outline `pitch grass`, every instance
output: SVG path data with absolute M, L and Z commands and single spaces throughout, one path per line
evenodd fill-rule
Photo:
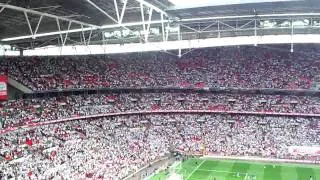
M 320 165 L 312 165 L 276 163 L 251 162 L 247 161 L 233 160 L 225 160 L 203 159 L 189 159 L 176 168 L 176 173 L 182 175 L 184 180 L 213 180 L 214 178 L 217 180 L 249 180 L 249 176 L 255 176 L 257 180 L 309 180 L 311 175 L 314 180 L 320 180 Z M 151 180 L 165 180 L 169 174 L 165 172 L 160 172 L 151 178 Z

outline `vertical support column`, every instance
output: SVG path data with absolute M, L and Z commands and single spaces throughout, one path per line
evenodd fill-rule
M 101 32 L 102 36 L 102 42 L 104 46 L 105 44 L 105 37 L 104 32 Z
M 56 18 L 56 21 L 59 32 L 60 40 L 61 40 L 61 44 L 63 47 L 63 40 L 64 42 L 63 37 L 61 33 L 61 30 L 59 20 L 60 19 Z
M 164 19 L 163 15 L 164 16 L 161 12 L 161 18 L 162 32 L 162 38 L 164 43 L 166 40 L 166 39 L 165 36 L 166 38 L 165 33 L 164 20 Z
M 294 29 L 293 20 L 291 17 L 291 47 L 290 52 L 293 53 L 294 52 L 293 45 L 293 41 Z
M 181 41 L 181 32 L 180 27 L 181 29 L 180 23 L 178 26 L 178 41 Z M 181 48 L 179 45 L 179 53 L 178 51 L 179 55 L 178 53 L 179 58 L 181 58 Z
M 86 40 L 85 35 L 83 29 L 83 25 L 81 25 L 82 32 L 82 36 L 84 45 L 86 45 Z
M 149 33 L 150 33 L 151 20 L 153 12 L 153 11 L 152 7 L 149 11 L 149 15 L 148 22 L 146 30 L 145 39 L 146 42 L 148 42 Z
M 91 28 L 89 36 L 87 43 L 87 45 L 89 45 L 91 40 L 92 34 L 92 28 Z
M 166 40 L 164 41 L 168 41 L 169 33 L 170 24 L 168 22 L 168 27 L 167 25 L 168 28 L 166 30 L 166 38 L 165 36 Z
M 218 38 L 222 37 L 221 36 L 220 31 L 220 22 L 219 19 L 217 23 L 219 24 L 217 24 L 218 28 Z
M 257 21 L 255 18 L 254 23 L 255 23 L 254 27 L 254 31 L 255 41 L 254 46 L 257 46 Z
M 144 8 L 142 3 L 140 3 L 141 16 L 142 20 L 143 31 L 145 42 L 147 42 L 146 39 L 147 41 L 146 32 L 146 28 L 144 16 Z
M 80 41 L 81 45 L 82 44 L 83 40 L 81 32 L 79 35 Z
M 20 57 L 23 57 L 23 49 L 21 49 L 23 48 L 19 49 L 20 55 Z

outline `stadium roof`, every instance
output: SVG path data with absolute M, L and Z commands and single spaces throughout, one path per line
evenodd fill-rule
M 286 13 L 319 12 L 320 8 L 320 1 L 316 0 L 308 0 L 304 1 L 298 0 L 297 1 L 293 0 L 253 0 L 247 1 L 249 0 L 243 0 L 246 2 L 253 2 L 251 3 L 244 3 L 228 4 L 224 4 L 213 6 L 206 6 L 190 8 L 176 8 L 173 6 L 168 12 L 174 13 L 181 17 L 189 18 L 193 17 L 216 16 L 227 16 L 255 14 L 259 14 Z M 229 3 L 234 1 L 235 0 L 231 0 Z M 243 2 L 238 0 L 236 2 Z M 223 2 L 227 2 L 229 1 L 225 1 Z
M 109 43 L 125 43 L 146 41 L 149 38 L 142 32 L 151 31 L 168 31 L 162 26 L 173 28 L 179 23 L 184 21 L 192 24 L 182 28 L 181 31 L 188 29 L 194 29 L 198 26 L 208 27 L 212 22 L 212 18 L 206 19 L 208 17 L 232 16 L 236 17 L 246 15 L 250 16 L 263 14 L 304 13 L 320 12 L 320 2 L 317 0 L 295 1 L 285 1 L 281 0 L 274 2 L 270 2 L 271 0 L 260 0 L 259 2 L 251 0 L 245 0 L 246 4 L 241 4 L 233 2 L 230 4 L 222 4 L 217 1 L 213 4 L 205 4 L 205 7 L 194 7 L 186 9 L 179 6 L 172 0 L 64 0 L 0 0 L 0 38 L 3 43 L 9 44 L 18 48 L 23 48 L 27 49 L 52 45 L 79 44 L 99 44 L 101 41 Z M 123 33 L 140 37 L 137 38 L 125 38 Z M 240 26 L 250 22 L 240 22 Z M 234 22 L 228 25 L 232 26 Z M 109 36 L 114 39 L 108 39 Z
M 183 9 L 190 8 L 205 7 L 209 7 L 225 5 L 247 4 L 252 3 L 256 3 L 275 2 L 280 2 L 299 1 L 303 1 L 301 0 L 213 0 L 215 1 L 209 0 L 199 0 L 195 1 L 177 0 L 169 0 L 173 5 L 172 9 Z

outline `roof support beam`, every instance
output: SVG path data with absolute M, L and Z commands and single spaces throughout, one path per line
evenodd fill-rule
M 278 18 L 298 16 L 302 17 L 319 16 L 320 16 L 320 13 L 286 13 L 282 14 L 270 14 L 252 15 L 232 16 L 221 16 L 207 17 L 193 18 L 181 19 L 180 22 L 190 22 L 197 21 L 214 20 L 219 20 L 234 19 L 238 19 L 255 18 Z
M 68 36 L 68 32 L 66 33 L 63 43 L 63 47 L 65 44 Z M 72 22 L 69 22 L 68 26 L 68 30 L 67 31 L 69 31 L 71 26 Z
M 36 34 L 39 28 L 41 22 L 43 18 L 43 16 L 41 15 L 36 27 L 33 34 L 34 36 Z
M 150 8 L 155 10 L 157 12 L 166 15 L 164 16 L 168 16 L 168 14 L 163 10 L 159 8 L 148 2 L 144 0 L 134 0 Z
M 61 29 L 59 19 L 56 19 L 56 21 L 59 32 L 61 32 Z M 63 45 L 63 40 L 64 42 L 63 38 L 62 33 L 58 34 L 60 35 L 61 44 Z
M 5 7 L 3 7 L 0 9 L 0 14 L 4 9 L 5 11 Z M 10 0 L 5 4 L 9 4 L 11 0 Z
M 250 21 L 239 27 L 239 29 L 241 29 L 252 23 L 254 21 L 255 21 L 256 24 L 256 20 L 251 20 Z
M 200 31 L 203 32 L 213 26 L 217 24 L 219 22 L 215 22 L 213 23 L 212 23 L 207 26 Z
M 83 30 L 83 26 L 81 26 L 82 32 L 82 36 L 84 45 L 86 45 L 86 40 L 85 35 Z
M 195 32 L 200 33 L 201 33 L 201 31 L 197 31 L 199 30 L 193 28 L 186 25 L 181 24 L 181 26 L 182 26 Z
M 147 3 L 143 1 L 141 1 L 140 6 L 141 14 L 142 18 L 142 22 L 144 38 L 139 37 L 141 40 L 147 42 L 148 37 L 147 32 L 146 25 L 147 23 L 149 28 L 150 28 L 150 24 L 151 22 L 149 21 L 146 23 L 144 19 L 144 5 L 147 4 L 150 9 L 149 10 L 149 19 L 151 20 L 152 13 L 153 9 L 152 6 L 148 5 L 150 3 Z M 89 3 L 105 15 L 110 18 L 110 19 L 116 23 L 118 23 L 119 27 L 121 27 L 131 32 L 133 31 L 124 24 L 121 23 L 123 22 L 118 21 L 111 17 L 111 19 L 110 16 L 110 15 L 95 4 L 89 0 L 87 0 Z M 125 4 L 127 0 L 124 0 L 124 6 L 122 10 L 121 21 L 122 21 L 124 11 L 126 7 Z M 119 37 L 119 39 L 122 39 L 122 37 Z M 100 27 L 103 28 L 103 27 L 104 26 Z M 140 2 L 139 0 L 138 2 Z M 91 28 L 90 30 L 92 30 Z
M 212 25 L 216 24 L 218 30 L 219 35 L 222 28 L 222 26 L 227 26 L 231 29 L 238 29 L 226 24 L 222 21 L 229 20 L 241 19 L 250 20 L 259 19 L 278 18 L 293 18 L 297 16 L 302 17 L 310 18 L 315 17 L 319 17 L 320 13 L 291 13 L 289 14 L 265 14 L 257 15 L 235 16 L 213 17 L 194 18 L 184 19 L 179 20 L 181 25 L 186 24 L 190 24 L 194 22 L 205 21 L 210 20 L 214 20 L 217 22 L 212 24 Z M 111 29 L 123 27 L 124 28 L 131 27 L 140 26 L 144 24 L 148 24 L 148 22 L 143 22 L 139 22 L 119 23 L 105 25 L 91 28 L 87 27 L 66 30 L 61 32 L 57 31 L 45 33 L 38 33 L 34 35 L 21 36 L 17 37 L 7 38 L 0 40 L 5 42 L 18 40 L 34 38 L 50 36 L 54 35 L 58 35 L 61 33 L 78 33 L 84 31 L 89 31 L 93 30 L 93 31 L 101 29 Z M 164 18 L 164 14 L 161 15 L 161 20 L 150 21 L 150 25 L 158 24 L 161 26 L 162 24 L 162 32 L 165 33 L 162 39 L 167 39 L 167 35 L 165 27 L 166 27 L 169 20 Z M 245 27 L 249 26 L 247 24 Z M 244 28 L 243 26 L 240 28 Z
M 86 0 L 86 1 L 98 10 L 105 15 L 110 19 L 115 22 L 117 23 L 119 22 L 115 19 L 105 11 L 98 6 L 90 0 Z
M 144 40 L 146 42 L 148 42 L 148 38 L 150 30 L 152 14 L 153 14 L 153 9 L 151 8 L 149 9 L 148 14 L 149 14 L 147 23 L 145 23 L 144 10 L 143 4 L 141 3 L 140 2 L 140 7 L 142 20 L 143 24 L 142 23 L 143 28 Z
M 144 8 L 142 3 L 140 3 L 140 6 L 141 16 L 143 24 L 142 23 L 143 29 L 143 33 L 145 38 L 145 42 L 147 42 L 146 33 L 146 27 L 144 15 Z
M 3 6 L 0 10 L 0 13 L 6 8 L 4 7 Z
M 89 45 L 91 40 L 92 35 L 92 31 L 91 29 L 88 40 L 87 41 L 87 45 Z
M 149 11 L 149 15 L 147 27 L 145 34 L 146 32 L 145 37 L 146 35 L 146 41 L 148 41 L 148 37 L 150 32 L 150 25 L 152 24 L 150 24 L 153 12 L 153 9 L 150 9 Z
M 232 29 L 237 29 L 237 28 L 230 25 L 224 22 L 220 22 L 221 24 Z
M 120 17 L 119 13 L 117 0 L 114 0 L 114 4 L 116 12 L 118 22 L 120 19 Z
M 35 26 L 35 30 L 33 30 L 32 26 L 31 26 L 29 18 L 27 12 L 24 12 L 24 13 L 28 26 L 33 39 L 34 39 L 34 34 L 35 36 L 38 30 L 43 17 L 42 14 L 40 17 L 36 27 Z
M 118 23 L 121 24 L 122 24 L 122 22 L 126 8 L 127 2 L 129 0 L 124 0 L 123 3 L 124 3 L 123 6 L 120 18 Z
M 166 37 L 165 39 L 166 36 L 165 35 L 166 31 L 165 33 L 164 21 L 164 17 L 162 16 L 164 16 L 161 12 L 161 21 L 162 35 L 162 41 L 165 42 L 166 41 Z
M 81 24 L 85 26 L 94 27 L 98 28 L 100 26 L 98 26 L 91 24 L 75 20 L 62 17 L 54 15 L 47 13 L 37 11 L 30 9 L 19 7 L 7 4 L 1 3 L 0 2 L 0 7 L 10 9 L 27 13 L 34 14 L 41 16 L 47 17 L 55 19 L 58 18 L 59 20 L 66 21 L 72 21 L 74 23 L 78 24 L 82 25 Z
M 24 12 L 25 17 L 29 28 L 31 34 L 33 35 L 34 34 L 32 28 L 28 17 L 27 12 Z

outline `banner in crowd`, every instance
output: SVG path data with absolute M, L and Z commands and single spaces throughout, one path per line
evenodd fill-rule
M 8 99 L 7 90 L 7 84 L 8 80 L 7 76 L 3 75 L 0 75 L 0 101 L 3 101 Z
M 290 146 L 289 149 L 289 153 L 293 155 L 307 155 L 316 156 L 320 156 L 320 146 Z

